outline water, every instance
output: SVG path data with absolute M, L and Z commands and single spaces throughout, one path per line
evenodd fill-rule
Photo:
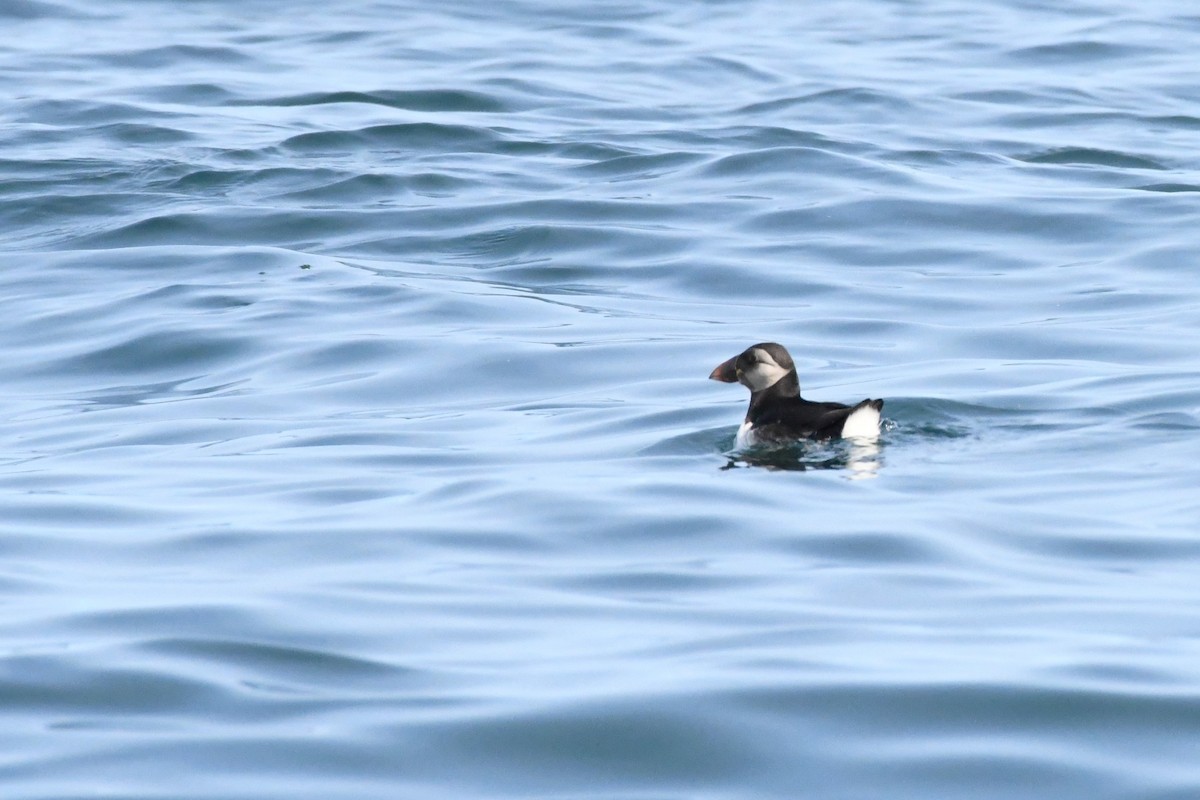
M 193 3 L 8 0 L 0 4 L 0 386 L 0 793 L 6 798 L 920 798 L 1192 798 L 1200 796 L 1200 503 L 1197 499 L 1200 354 L 1198 102 L 1194 71 L 1200 19 L 1187 4 L 1092 2 L 603 3 Z M 887 431 L 875 450 L 832 443 L 761 455 L 731 451 L 746 393 L 705 379 L 716 363 L 763 339 L 790 347 L 808 397 L 845 401 L 884 396 Z

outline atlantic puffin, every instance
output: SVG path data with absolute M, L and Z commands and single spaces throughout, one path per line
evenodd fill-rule
M 843 438 L 874 439 L 879 436 L 883 399 L 866 399 L 851 406 L 832 402 L 814 402 L 801 397 L 799 381 L 792 358 L 782 345 L 771 341 L 753 345 L 740 354 L 720 364 L 710 374 L 710 379 L 728 383 L 738 382 L 751 390 L 750 404 L 745 419 L 737 433 L 736 446 L 740 448 L 756 445 L 781 443 L 801 439 L 820 439 Z

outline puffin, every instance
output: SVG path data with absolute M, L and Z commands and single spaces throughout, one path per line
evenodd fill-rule
M 749 408 L 737 434 L 737 448 L 779 444 L 805 439 L 877 439 L 880 433 L 882 399 L 865 399 L 853 405 L 831 402 L 817 402 L 801 398 L 800 386 L 794 363 L 786 348 L 775 342 L 762 342 L 754 345 L 717 366 L 710 375 L 710 379 L 727 383 L 741 383 L 751 391 Z

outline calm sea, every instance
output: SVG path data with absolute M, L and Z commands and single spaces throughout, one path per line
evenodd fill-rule
M 912 0 L 627 2 L 0 0 L 0 796 L 6 800 L 510 799 L 599 800 L 1195 800 L 1200 780 L 1200 9 L 1186 2 Z M 886 434 L 874 449 L 832 443 L 765 454 L 732 451 L 747 392 L 706 378 L 717 363 L 764 339 L 789 346 L 808 396 L 825 401 L 885 397 Z

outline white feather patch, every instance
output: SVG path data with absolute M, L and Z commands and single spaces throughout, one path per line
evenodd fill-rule
M 753 446 L 756 442 L 756 438 L 751 429 L 751 423 L 748 421 L 744 421 L 739 428 L 736 436 L 735 445 L 739 449 Z
M 843 438 L 862 438 L 871 439 L 878 438 L 880 431 L 880 411 L 869 405 L 865 405 L 849 414 L 845 422 L 841 434 Z

